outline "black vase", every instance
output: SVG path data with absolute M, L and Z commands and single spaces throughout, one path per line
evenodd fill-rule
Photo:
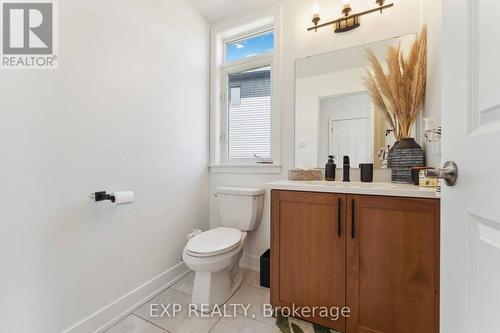
M 412 167 L 420 167 L 424 166 L 424 153 L 422 147 L 412 138 L 406 138 L 400 140 L 398 144 L 393 147 L 393 151 L 390 155 L 391 160 L 390 165 L 392 182 L 396 183 L 409 184 L 413 184 L 412 175 Z
M 390 168 L 392 167 L 392 160 L 394 148 L 399 144 L 399 141 L 395 141 L 394 145 L 390 148 L 387 157 L 387 167 Z

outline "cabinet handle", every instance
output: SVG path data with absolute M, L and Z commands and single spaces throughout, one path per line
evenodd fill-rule
M 355 199 L 352 199 L 351 210 L 351 236 L 353 240 L 355 237 Z
M 342 202 L 341 198 L 338 198 L 338 237 L 341 237 L 341 210 Z

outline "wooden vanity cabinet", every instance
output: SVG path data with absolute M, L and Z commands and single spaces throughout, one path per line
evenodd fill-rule
M 347 200 L 347 225 L 349 237 L 347 241 L 346 302 L 351 310 L 351 315 L 347 322 L 347 332 L 358 333 L 395 333 L 438 332 L 439 260 L 439 200 L 433 199 L 400 198 L 376 196 L 348 195 Z
M 271 303 L 275 307 L 309 306 L 343 307 L 345 303 L 346 268 L 346 240 L 345 195 L 283 191 L 272 191 L 271 256 Z M 345 328 L 345 318 L 335 321 L 319 316 L 304 319 L 344 332 Z
M 271 215 L 271 303 L 275 306 L 290 306 L 294 303 L 303 306 L 349 306 L 351 315 L 345 320 L 333 321 L 327 318 L 303 318 L 310 321 L 347 333 L 413 333 L 418 332 L 437 333 L 439 320 L 439 200 L 427 199 L 285 191 L 272 190 Z

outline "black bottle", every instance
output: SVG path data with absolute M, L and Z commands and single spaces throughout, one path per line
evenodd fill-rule
M 335 181 L 336 165 L 334 162 L 334 158 L 336 158 L 332 155 L 331 154 L 328 158 L 328 162 L 325 166 L 325 180 L 330 181 Z
M 343 181 L 346 182 L 350 182 L 350 162 L 349 155 L 348 157 L 347 155 L 343 157 Z

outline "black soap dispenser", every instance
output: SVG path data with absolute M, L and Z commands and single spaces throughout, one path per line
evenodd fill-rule
M 347 155 L 343 157 L 343 181 L 346 182 L 350 182 L 350 162 L 349 155 L 348 157 Z
M 325 166 L 325 180 L 330 181 L 335 181 L 336 165 L 334 162 L 334 158 L 336 158 L 332 155 L 331 154 L 328 158 L 328 161 Z

